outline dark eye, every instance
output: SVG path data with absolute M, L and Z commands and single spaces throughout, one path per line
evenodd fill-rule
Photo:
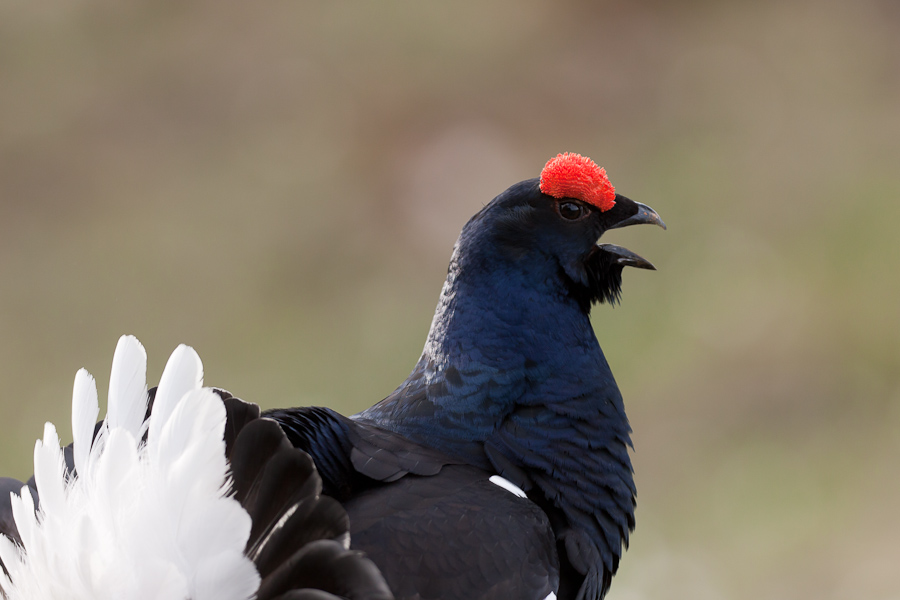
M 558 204 L 558 212 L 564 219 L 571 220 L 577 220 L 584 216 L 586 212 L 584 207 L 578 203 L 570 201 L 563 201 Z

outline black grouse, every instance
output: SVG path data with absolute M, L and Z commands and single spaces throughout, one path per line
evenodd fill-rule
M 634 523 L 635 489 L 629 453 L 630 431 L 622 397 L 592 328 L 589 315 L 593 303 L 619 301 L 624 266 L 653 269 L 649 262 L 622 247 L 596 242 L 607 230 L 643 223 L 666 227 L 654 210 L 616 193 L 603 170 L 588 158 L 566 152 L 550 160 L 539 177 L 517 183 L 492 200 L 466 224 L 454 248 L 448 272 L 423 353 L 409 377 L 384 400 L 348 419 L 327 408 L 309 407 L 268 411 L 262 415 L 278 421 L 293 444 L 311 454 L 323 479 L 324 493 L 341 501 L 350 516 L 352 547 L 365 551 L 379 567 L 397 598 L 459 600 L 515 598 L 599 600 L 607 592 Z

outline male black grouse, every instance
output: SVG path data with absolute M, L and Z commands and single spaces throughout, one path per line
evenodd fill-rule
M 409 378 L 380 403 L 348 419 L 326 408 L 293 408 L 263 414 L 279 423 L 292 444 L 313 456 L 326 494 L 340 501 L 349 515 L 353 548 L 365 550 L 378 566 L 397 598 L 459 600 L 514 598 L 598 599 L 605 595 L 634 522 L 634 486 L 629 456 L 630 432 L 621 396 L 588 320 L 592 303 L 618 301 L 623 267 L 654 268 L 646 260 L 618 246 L 594 243 L 606 230 L 641 223 L 664 224 L 652 209 L 615 193 L 603 169 L 581 156 L 563 153 L 547 163 L 539 178 L 515 184 L 487 205 L 465 226 L 454 250 L 448 275 L 423 354 Z M 344 548 L 346 515 L 318 495 L 318 478 L 302 453 L 288 451 L 281 437 L 252 409 L 220 391 L 228 411 L 225 441 L 237 500 L 251 516 L 252 527 L 244 551 L 259 571 L 258 598 L 329 598 L 325 590 L 346 598 L 390 598 L 379 573 L 366 560 Z M 25 549 L 37 543 L 30 492 L 0 508 L 0 531 L 16 539 L 18 522 L 26 525 Z M 29 556 L 0 543 L 0 559 L 11 577 L 0 584 L 18 599 L 17 582 L 28 583 Z M 41 510 L 53 514 L 62 508 L 59 481 L 70 477 L 54 466 L 44 478 L 52 497 L 42 499 Z M 154 438 L 151 412 L 146 423 L 130 433 L 130 442 Z M 83 526 L 72 539 L 96 544 Z M 96 410 L 78 419 L 81 431 L 96 415 Z M 67 452 L 69 472 L 79 463 L 76 452 Z M 19 483 L 0 479 L 0 487 L 19 489 Z M 65 529 L 50 533 L 70 541 Z M 107 418 L 121 428 L 123 416 Z M 134 430 L 137 411 L 126 419 Z
M 457 600 L 516 598 L 597 600 L 605 596 L 634 523 L 635 489 L 629 453 L 630 430 L 621 395 L 588 319 L 592 304 L 619 300 L 623 267 L 654 268 L 649 262 L 622 247 L 595 243 L 606 230 L 642 223 L 665 225 L 653 209 L 615 193 L 603 169 L 584 156 L 566 153 L 549 160 L 540 177 L 517 183 L 491 201 L 465 225 L 453 251 L 447 277 L 421 358 L 406 381 L 381 402 L 348 419 L 327 408 L 293 408 L 263 413 L 280 423 L 293 444 L 311 454 L 324 481 L 324 493 L 341 501 L 350 516 L 352 547 L 365 551 L 379 567 L 397 598 Z

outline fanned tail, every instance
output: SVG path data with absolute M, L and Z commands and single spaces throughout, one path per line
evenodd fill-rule
M 32 497 L 26 488 L 11 497 L 11 509 L 22 545 L 17 546 L 5 538 L 0 543 L 0 557 L 7 571 L 0 579 L 0 593 L 10 600 L 101 600 L 127 598 L 134 600 L 165 600 L 188 597 L 194 600 L 247 600 L 254 595 L 260 580 L 252 561 L 243 555 L 251 527 L 250 515 L 227 493 L 230 487 L 224 440 L 226 412 L 221 399 L 212 391 L 202 389 L 202 363 L 194 350 L 182 345 L 172 354 L 161 379 L 152 413 L 146 421 L 146 352 L 135 338 L 123 335 L 117 347 L 110 379 L 109 413 L 94 437 L 98 405 L 95 380 L 84 369 L 77 373 L 73 390 L 73 473 L 68 472 L 55 427 L 47 423 L 43 439 L 35 444 L 35 483 L 42 502 L 36 515 Z
M 99 428 L 96 383 L 87 371 L 78 371 L 73 389 L 73 471 L 67 467 L 55 428 L 49 422 L 35 448 L 35 481 L 42 505 L 37 512 L 29 488 L 11 480 L 0 480 L 0 488 L 17 491 L 9 496 L 13 527 L 7 527 L 0 513 L 2 531 L 19 531 L 20 546 L 0 535 L 0 596 L 8 600 L 175 600 L 230 600 L 345 597 L 372 600 L 391 600 L 393 596 L 375 564 L 349 547 L 349 518 L 340 503 L 321 495 L 322 481 L 310 456 L 291 445 L 278 423 L 260 417 L 258 406 L 245 403 L 222 391 L 202 388 L 202 362 L 191 348 L 180 345 L 168 360 L 147 419 L 146 352 L 135 338 L 123 335 L 117 347 L 110 379 L 109 412 Z

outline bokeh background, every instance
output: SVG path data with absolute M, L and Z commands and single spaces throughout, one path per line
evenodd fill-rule
M 104 391 L 117 336 L 133 332 L 149 349 L 151 381 L 156 381 L 170 351 L 181 341 L 196 347 L 205 362 L 208 382 L 267 407 L 321 403 L 351 414 L 381 398 L 407 375 L 421 350 L 455 237 L 467 218 L 508 185 L 537 175 L 546 160 L 560 151 L 580 151 L 606 167 L 618 191 L 656 208 L 670 227 L 617 230 L 610 238 L 655 261 L 659 272 L 626 272 L 623 305 L 595 309 L 594 325 L 625 396 L 634 431 L 639 524 L 609 599 L 900 599 L 900 250 L 900 5 L 895 0 L 719 2 L 599 2 L 558 0 L 352 3 L 141 0 L 2 0 L 0 15 L 0 474 L 27 478 L 32 448 L 48 419 L 68 438 L 71 385 L 76 368 L 88 367 Z

